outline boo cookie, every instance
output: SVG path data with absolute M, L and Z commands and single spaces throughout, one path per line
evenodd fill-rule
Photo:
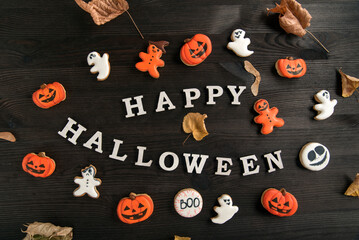
M 191 218 L 197 215 L 201 212 L 203 206 L 203 202 L 202 197 L 199 192 L 194 189 L 188 188 L 187 189 L 183 189 L 177 193 L 174 199 L 174 207 L 177 213 L 183 217 L 190 218 Z

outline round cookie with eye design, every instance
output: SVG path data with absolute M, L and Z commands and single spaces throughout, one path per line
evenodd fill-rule
M 328 149 L 323 145 L 319 143 L 315 142 L 310 142 L 303 146 L 301 150 L 299 155 L 300 161 L 303 166 L 309 170 L 314 171 L 319 171 L 323 169 L 328 165 L 330 158 L 330 154 Z

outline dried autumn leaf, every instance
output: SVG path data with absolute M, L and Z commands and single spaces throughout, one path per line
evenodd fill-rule
M 255 76 L 255 80 L 251 87 L 251 91 L 254 96 L 257 96 L 259 91 L 259 86 L 261 79 L 260 73 L 258 72 L 250 62 L 246 60 L 245 62 L 244 60 L 244 66 L 245 70 Z
M 26 237 L 22 240 L 30 240 L 35 239 L 34 237 L 36 236 L 36 239 L 41 239 L 46 240 L 44 239 L 61 240 L 72 240 L 73 238 L 73 234 L 72 230 L 74 230 L 70 227 L 64 227 L 56 226 L 50 223 L 47 223 L 35 222 L 27 225 L 23 225 L 27 227 L 28 228 L 24 231 L 21 232 L 26 233 L 27 233 Z
M 189 113 L 184 117 L 183 122 L 183 124 L 182 124 L 184 132 L 188 133 L 192 133 L 193 137 L 198 141 L 202 140 L 203 138 L 209 134 L 206 129 L 204 121 L 204 119 L 208 117 L 207 116 L 206 114 L 194 113 Z
M 91 0 L 90 2 L 86 3 L 85 1 L 81 0 L 75 0 L 75 1 L 78 5 L 80 7 L 85 11 L 91 14 L 91 16 L 93 20 L 97 25 L 101 25 L 106 23 L 112 20 L 125 12 L 129 15 L 130 18 L 140 35 L 141 35 L 142 39 L 145 39 L 128 11 L 129 7 L 128 1 L 124 0 Z
M 0 132 L 0 139 L 3 139 L 11 142 L 15 142 L 16 140 L 15 136 L 10 132 Z
M 189 237 L 182 237 L 175 235 L 175 236 L 174 240 L 191 240 L 191 238 Z
M 305 28 L 309 27 L 312 16 L 309 13 L 305 8 L 302 8 L 301 4 L 294 0 L 282 0 L 279 6 L 276 2 L 276 7 L 271 9 L 266 8 L 268 12 L 279 13 L 279 21 L 280 25 L 287 33 L 291 33 L 296 35 L 302 37 L 306 34 Z
M 348 196 L 350 196 L 359 197 L 359 173 L 357 173 L 356 176 L 355 180 L 353 182 L 348 188 L 344 194 Z
M 342 96 L 345 97 L 350 97 L 359 86 L 359 79 L 348 75 L 342 72 L 340 68 L 339 71 L 339 72 L 341 76 L 342 86 Z

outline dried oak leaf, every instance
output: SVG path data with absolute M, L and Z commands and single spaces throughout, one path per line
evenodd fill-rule
M 0 132 L 0 139 L 3 139 L 11 142 L 15 142 L 16 140 L 15 136 L 10 132 Z
M 192 133 L 193 137 L 198 141 L 202 140 L 203 138 L 209 134 L 206 129 L 205 125 L 204 120 L 208 116 L 206 114 L 194 113 L 189 113 L 184 117 L 182 125 L 184 132 L 188 133 Z
M 259 91 L 259 86 L 261 79 L 260 73 L 258 72 L 250 62 L 246 60 L 245 62 L 244 60 L 244 66 L 245 70 L 255 76 L 255 80 L 251 87 L 251 91 L 254 96 L 257 96 Z
M 70 227 L 64 227 L 56 226 L 50 223 L 35 222 L 27 225 L 23 225 L 27 227 L 28 228 L 24 231 L 21 232 L 26 233 L 27 233 L 26 237 L 22 240 L 44 239 L 43 240 L 47 239 L 58 240 L 72 240 L 73 238 L 73 234 L 72 230 L 74 230 Z
M 344 194 L 348 196 L 350 196 L 359 197 L 359 173 L 357 173 L 356 176 L 355 180 L 353 182 L 348 188 Z
M 175 236 L 174 240 L 191 240 L 191 238 L 189 237 L 182 237 L 175 235 Z
M 279 21 L 280 25 L 287 33 L 291 33 L 301 37 L 303 37 L 306 33 L 305 27 L 306 28 L 310 26 L 310 21 L 312 17 L 306 9 L 302 8 L 301 4 L 294 0 L 282 0 L 279 6 L 276 2 L 276 7 L 271 9 L 266 8 L 268 12 L 279 13 Z
M 85 11 L 91 14 L 91 16 L 96 24 L 99 25 L 106 24 L 104 23 L 108 22 L 127 11 L 129 8 L 128 2 L 125 0 L 93 0 L 87 3 L 82 0 L 75 0 L 76 3 Z
M 342 72 L 340 68 L 339 71 L 339 72 L 341 76 L 342 84 L 342 96 L 345 97 L 350 97 L 359 86 L 359 79 L 348 75 Z

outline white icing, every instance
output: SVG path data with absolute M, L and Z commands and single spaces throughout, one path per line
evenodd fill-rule
M 231 39 L 234 42 L 230 42 L 227 44 L 227 48 L 231 50 L 237 55 L 241 57 L 247 57 L 253 54 L 255 52 L 248 50 L 248 46 L 251 42 L 249 38 L 244 38 L 245 32 L 245 31 L 241 29 L 237 29 L 232 32 Z
M 193 189 L 184 189 L 180 191 L 179 191 L 175 197 L 174 202 L 174 206 L 177 213 L 183 217 L 189 218 L 193 217 L 197 215 L 201 212 L 203 205 L 203 201 L 201 196 L 200 193 Z
M 100 194 L 99 193 L 95 187 L 101 185 L 101 180 L 97 178 L 94 178 L 94 177 L 96 173 L 96 169 L 94 166 L 90 165 L 91 166 L 87 167 L 81 171 L 82 177 L 75 177 L 74 182 L 80 186 L 78 188 L 74 190 L 73 195 L 76 197 L 80 197 L 86 194 L 93 198 L 98 198 Z
M 99 53 L 95 52 L 91 52 L 88 56 L 87 59 L 88 65 L 90 66 L 94 65 L 93 66 L 90 70 L 90 72 L 94 74 L 97 73 L 98 73 L 97 79 L 100 81 L 106 80 L 108 77 L 110 73 L 110 69 L 109 56 L 107 53 L 103 54 L 102 58 Z
M 212 222 L 218 224 L 222 224 L 226 222 L 232 218 L 238 211 L 240 209 L 236 206 L 231 205 L 233 204 L 232 198 L 227 194 L 222 194 L 218 199 L 219 205 L 221 206 L 216 206 L 215 205 L 214 210 L 218 215 L 215 217 L 211 218 Z
M 315 142 L 310 142 L 303 146 L 300 152 L 299 158 L 302 165 L 306 168 L 313 171 L 319 171 L 323 169 L 328 165 L 330 158 L 330 154 L 328 149 L 323 145 L 319 143 Z
M 330 95 L 328 91 L 326 90 L 321 90 L 314 96 L 315 100 L 321 104 L 318 104 L 314 105 L 313 109 L 317 111 L 318 111 L 318 115 L 316 116 L 315 117 L 316 120 L 323 120 L 329 118 L 334 112 L 334 107 L 336 106 L 337 102 L 337 100 L 336 99 L 330 100 Z

